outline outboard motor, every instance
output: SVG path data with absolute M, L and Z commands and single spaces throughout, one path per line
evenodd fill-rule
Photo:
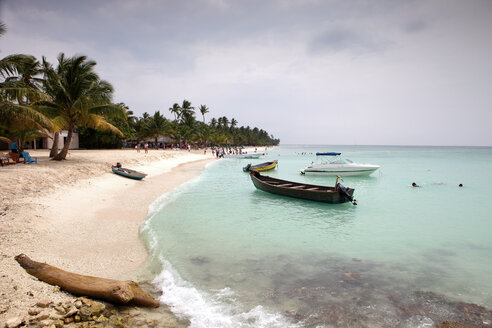
M 341 183 L 337 183 L 337 189 L 339 192 L 341 194 L 346 198 L 350 200 L 351 201 L 353 205 L 357 205 L 357 203 L 356 199 L 351 196 L 348 192 L 346 187 L 344 187 Z
M 247 164 L 245 168 L 246 171 L 250 171 L 251 165 L 252 164 Z
M 121 168 L 122 166 L 120 162 L 117 162 L 116 165 L 117 168 Z

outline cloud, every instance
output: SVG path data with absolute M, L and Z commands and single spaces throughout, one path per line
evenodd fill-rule
M 188 99 L 195 105 L 205 104 L 212 110 L 208 118 L 222 116 L 235 117 L 240 124 L 261 127 L 288 143 L 321 143 L 482 144 L 492 145 L 489 129 L 492 79 L 489 55 L 492 51 L 492 40 L 489 35 L 492 25 L 492 6 L 489 0 L 462 1 L 458 0 L 404 0 L 359 1 L 303 0 L 242 1 L 236 0 L 148 0 L 136 2 L 128 0 L 44 1 L 2 0 L 1 17 L 9 30 L 0 40 L 1 55 L 20 52 L 47 56 L 52 63 L 60 51 L 70 56 L 81 52 L 97 62 L 96 72 L 115 86 L 115 101 L 127 103 L 136 114 L 158 110 L 165 113 L 173 103 Z
M 315 37 L 311 42 L 309 46 L 310 51 L 314 53 L 327 52 L 336 52 L 345 51 L 349 53 L 357 54 L 371 52 L 380 52 L 386 50 L 391 44 L 391 42 L 376 35 L 363 32 L 343 27 L 333 27 L 324 31 Z
M 416 33 L 421 32 L 423 31 L 429 27 L 428 23 L 420 19 L 416 19 L 418 20 L 414 20 L 410 21 L 403 25 L 403 30 L 408 33 Z

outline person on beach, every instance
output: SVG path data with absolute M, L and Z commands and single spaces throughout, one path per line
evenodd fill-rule
M 140 144 L 137 144 L 135 147 L 135 148 L 138 154 L 140 151 Z
M 145 149 L 145 153 L 148 153 L 148 143 L 145 143 L 144 147 Z
M 16 153 L 18 153 L 18 144 L 17 142 L 13 142 L 10 147 L 11 148 L 11 152 Z
M 421 186 L 417 185 L 414 181 L 412 184 L 412 187 L 419 187 Z

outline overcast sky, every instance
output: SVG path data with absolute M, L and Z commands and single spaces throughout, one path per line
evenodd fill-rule
M 139 116 L 146 111 L 152 114 L 157 110 L 171 118 L 168 108 L 186 98 L 196 107 L 203 103 L 211 109 L 206 118 L 225 116 L 238 120 L 240 125 L 263 128 L 286 144 L 465 145 L 492 146 L 492 0 L 404 0 L 400 1 L 258 0 L 138 0 L 0 0 L 0 20 L 6 24 L 8 31 L 0 40 L 0 57 L 15 53 L 28 53 L 40 58 L 44 54 L 53 64 L 61 51 L 68 55 L 84 54 L 98 63 L 96 70 L 102 78 L 112 83 L 115 89 L 114 102 L 124 102 Z

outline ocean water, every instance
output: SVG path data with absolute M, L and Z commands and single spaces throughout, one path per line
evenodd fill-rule
M 428 327 L 445 320 L 477 323 L 487 326 L 491 324 L 492 290 L 492 148 L 345 146 L 281 146 L 265 152 L 261 160 L 221 159 L 209 165 L 200 177 L 159 198 L 152 206 L 149 216 L 142 227 L 142 235 L 148 241 L 153 265 L 159 268 L 154 282 L 163 292 L 160 300 L 170 305 L 174 312 L 190 320 L 192 327 Z M 248 174 L 241 170 L 247 164 L 279 159 L 278 169 L 264 173 L 282 179 L 314 184 L 335 185 L 334 176 L 303 176 L 298 171 L 314 160 L 316 151 L 336 151 L 356 162 L 379 164 L 381 168 L 369 177 L 344 177 L 344 184 L 355 189 L 357 204 L 326 204 L 274 195 L 255 189 Z M 411 188 L 412 181 L 418 183 L 422 188 Z

